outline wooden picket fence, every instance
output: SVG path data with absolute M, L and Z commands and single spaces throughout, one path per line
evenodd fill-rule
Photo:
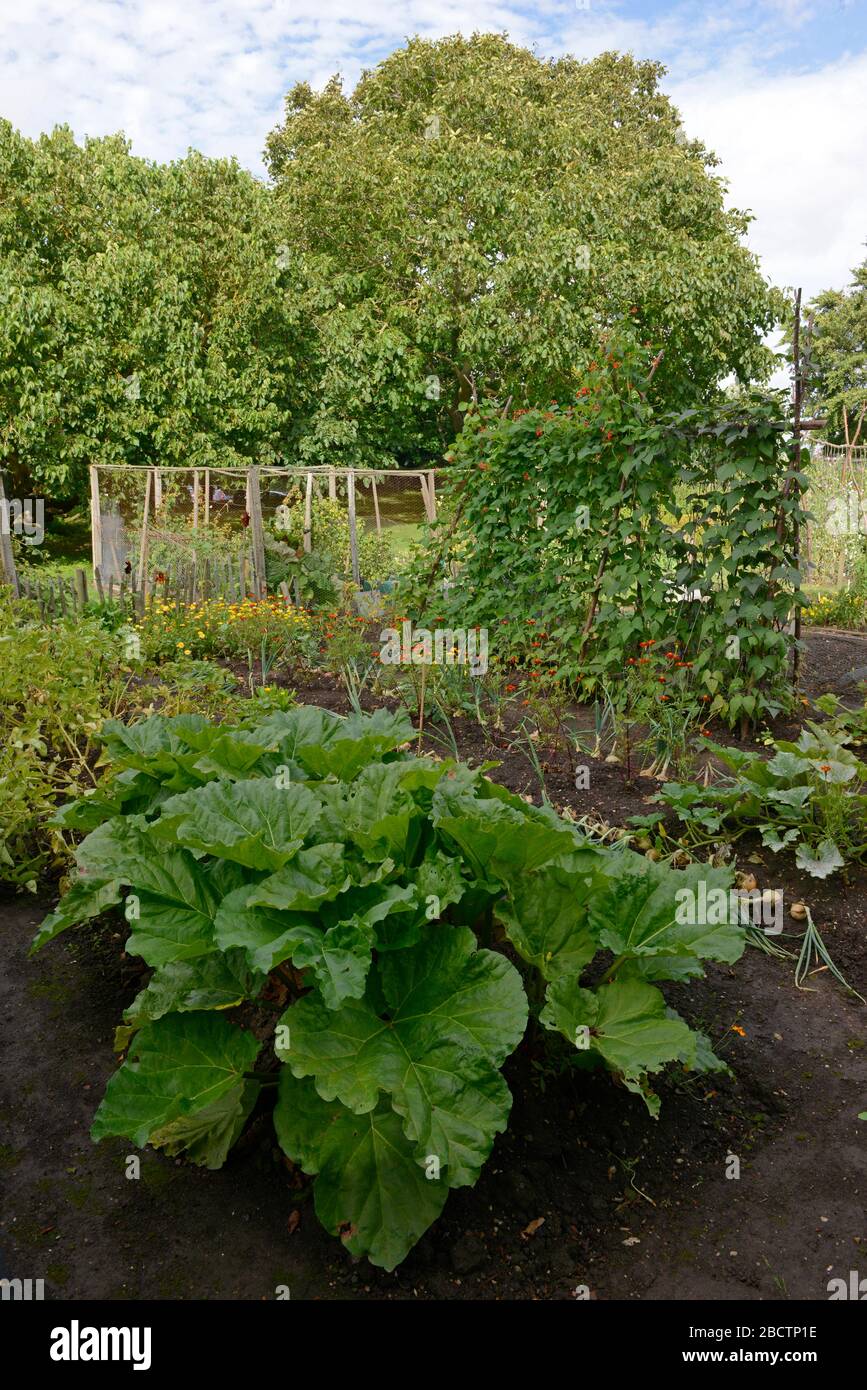
M 186 604 L 204 600 L 221 598 L 228 602 L 239 602 L 256 597 L 252 553 L 246 552 L 232 560 L 209 559 L 201 565 L 176 563 L 155 574 L 138 574 L 134 571 L 104 581 L 98 566 L 93 573 L 93 589 L 89 587 L 86 571 L 78 567 L 72 576 L 55 575 L 38 578 L 25 572 L 17 576 L 19 596 L 36 603 L 43 620 L 50 621 L 78 614 L 92 604 L 123 607 L 141 616 L 149 599 Z M 279 586 L 284 598 L 292 600 L 286 584 Z M 296 585 L 295 602 L 299 599 Z

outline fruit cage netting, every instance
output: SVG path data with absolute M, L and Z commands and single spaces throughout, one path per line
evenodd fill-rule
M 423 524 L 436 518 L 436 482 L 434 470 L 354 470 L 325 466 L 310 468 L 149 468 L 100 465 L 91 469 L 91 510 L 94 566 L 105 581 L 131 575 L 137 585 L 174 566 L 202 569 L 209 563 L 216 574 L 223 565 L 255 565 L 256 520 L 266 536 L 277 532 L 288 508 L 299 521 L 299 542 L 304 551 L 316 549 L 317 515 L 327 503 L 348 537 L 369 532 L 406 543 Z M 360 580 L 356 545 L 350 545 L 355 580 Z

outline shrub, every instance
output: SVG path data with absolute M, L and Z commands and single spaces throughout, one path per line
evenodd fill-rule
M 500 1068 L 521 1041 L 531 1006 L 541 1026 L 563 1035 L 581 1063 L 606 1067 L 655 1114 L 660 1106 L 651 1078 L 670 1062 L 697 1071 L 724 1069 L 705 1039 L 668 1008 L 656 981 L 700 976 L 706 958 L 732 962 L 743 952 L 744 929 L 735 923 L 684 923 L 677 907 L 683 890 L 729 886 L 729 871 L 694 865 L 681 874 L 623 849 L 604 851 L 547 808 L 538 809 L 462 764 L 409 755 L 410 722 L 385 710 L 344 719 L 322 709 L 301 707 L 228 728 L 194 716 L 106 724 L 102 737 L 109 770 L 100 788 L 61 811 L 59 825 L 89 832 L 77 851 L 78 878 L 35 938 L 35 950 L 69 927 L 122 903 L 131 929 L 125 950 L 146 960 L 154 974 L 125 1014 L 126 1061 L 110 1081 L 92 1126 L 93 1139 L 119 1135 L 215 1169 L 223 1163 L 265 1088 L 275 1089 L 274 1124 L 284 1153 L 314 1178 L 319 1220 L 353 1252 L 392 1270 L 441 1211 L 451 1188 L 473 1185 L 509 1115 L 511 1096 Z M 495 946 L 495 914 L 520 964 L 520 970 Z
M 348 511 L 339 501 L 315 496 L 312 502 L 312 544 L 313 554 L 327 559 L 330 569 L 344 577 L 351 576 L 351 562 Z M 394 568 L 394 560 L 388 541 L 359 523 L 357 530 L 359 567 L 362 578 L 373 586 L 390 577 Z M 274 520 L 274 537 L 297 551 L 303 551 L 304 525 L 304 502 L 298 498 L 278 508 Z
M 123 640 L 103 627 L 97 618 L 78 615 L 47 626 L 40 621 L 35 606 L 14 600 L 8 590 L 0 586 L 0 881 L 35 890 L 37 873 L 52 863 L 63 863 L 65 846 L 44 822 L 57 800 L 77 795 L 94 781 L 90 768 L 93 735 L 123 697 L 130 672 L 125 657 Z

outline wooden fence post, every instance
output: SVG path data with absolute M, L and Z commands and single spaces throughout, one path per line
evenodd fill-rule
M 348 486 L 349 533 L 352 574 L 356 586 L 360 587 L 361 581 L 359 564 L 356 522 L 355 487 L 354 469 L 348 469 Z
M 312 502 L 313 474 L 307 471 L 304 515 L 303 548 L 306 553 L 310 553 L 312 549 Z
M 103 568 L 102 525 L 98 468 L 94 465 L 90 465 L 90 501 L 92 548 L 92 567 L 94 572 Z
M 330 500 L 336 501 L 337 497 L 336 474 L 334 466 L 329 466 L 328 485 L 328 495 Z
M 374 472 L 372 475 L 372 494 L 374 506 L 375 520 L 377 535 L 382 535 L 382 530 L 377 488 L 377 476 Z
M 148 469 L 146 479 L 144 505 L 139 553 L 138 576 L 138 584 L 144 593 L 148 549 L 149 510 L 150 512 L 152 485 L 152 476 L 153 470 Z
M 84 569 L 80 568 L 76 568 L 75 573 L 75 583 L 74 592 L 78 605 L 82 610 L 87 606 L 89 599 L 86 575 Z
M 10 510 L 4 487 L 2 473 L 0 473 L 0 578 L 10 585 L 14 596 L 19 598 L 20 592 L 18 579 L 11 542 L 11 531 Z
M 267 588 L 263 523 L 259 466 L 254 466 L 249 469 L 248 480 L 248 513 L 250 517 L 250 524 L 252 548 L 252 562 L 254 589 L 257 598 L 264 598 L 267 592 Z

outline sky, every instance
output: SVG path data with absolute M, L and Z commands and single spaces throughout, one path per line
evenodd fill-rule
M 138 155 L 164 160 L 182 156 L 191 146 L 209 155 L 231 155 L 260 175 L 265 136 L 281 117 L 284 93 L 300 79 L 319 87 L 337 71 L 347 85 L 414 34 L 432 38 L 458 32 L 497 31 L 549 58 L 569 51 L 582 59 L 612 48 L 661 61 L 669 69 L 662 85 L 681 112 L 688 135 L 702 140 L 720 156 L 732 206 L 751 209 L 755 217 L 748 240 L 768 278 L 780 286 L 802 285 L 806 296 L 849 283 L 851 268 L 864 259 L 867 236 L 867 0 L 723 0 L 719 3 L 667 0 L 508 0 L 136 0 L 0 0 L 0 113 L 30 137 L 67 122 L 79 137 L 125 131 Z

